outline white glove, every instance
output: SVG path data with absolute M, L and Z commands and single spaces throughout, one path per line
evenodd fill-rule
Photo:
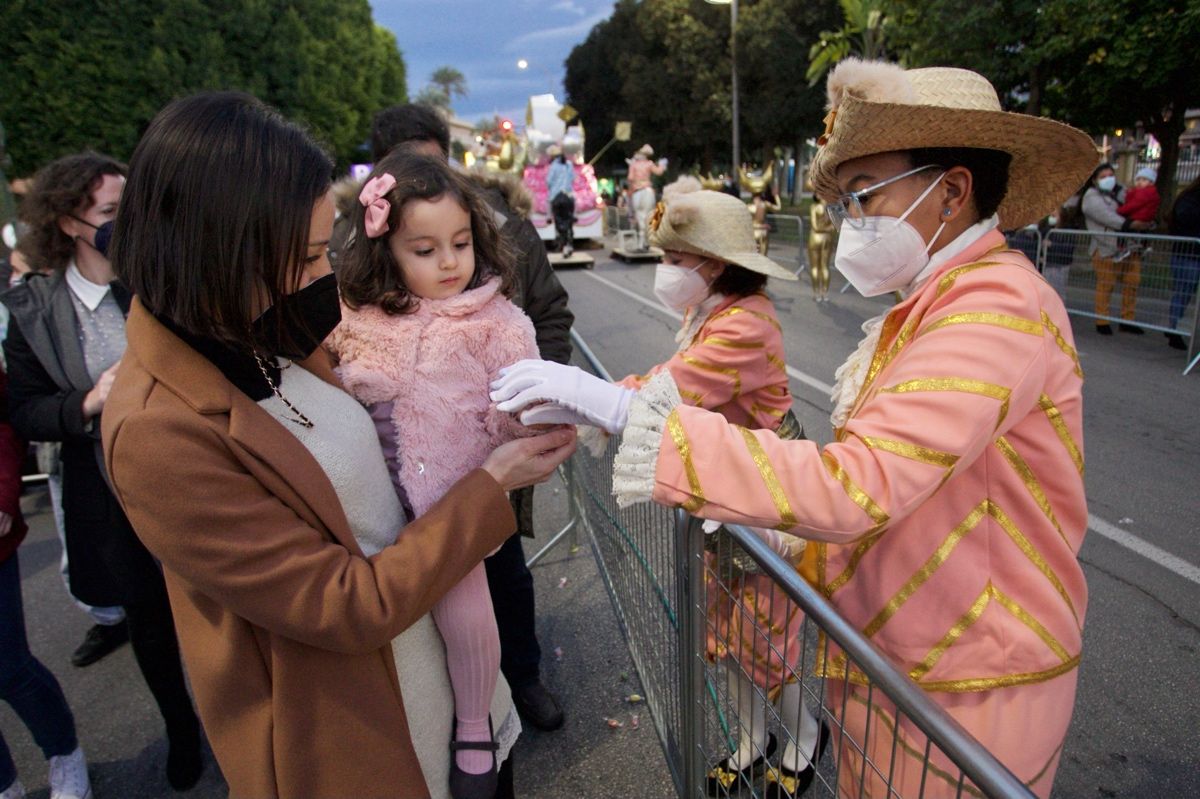
M 491 399 L 497 403 L 497 409 L 504 412 L 519 412 L 531 405 L 549 403 L 550 407 L 532 410 L 520 416 L 524 423 L 582 423 L 599 427 L 611 434 L 621 434 L 627 421 L 629 403 L 635 392 L 589 374 L 575 367 L 541 360 L 522 360 L 500 371 L 500 378 L 492 383 Z M 573 416 L 550 412 L 555 406 Z

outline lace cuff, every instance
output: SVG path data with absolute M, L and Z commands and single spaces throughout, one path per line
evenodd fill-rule
M 682 401 L 675 382 L 669 371 L 664 369 L 654 376 L 631 400 L 627 422 L 614 463 L 613 482 L 613 493 L 622 508 L 650 499 L 655 485 L 655 469 L 666 419 Z

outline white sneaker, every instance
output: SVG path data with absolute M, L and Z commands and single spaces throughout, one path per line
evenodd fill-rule
M 0 793 L 0 799 L 25 799 L 26 793 L 22 784 L 18 778 L 10 786 Z
M 81 748 L 77 747 L 71 754 L 50 758 L 50 799 L 91 799 L 92 795 L 85 756 Z

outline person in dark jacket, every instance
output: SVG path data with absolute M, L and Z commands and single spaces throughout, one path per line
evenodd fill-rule
M 518 522 L 518 532 L 485 562 L 501 643 L 501 670 L 512 687 L 514 703 L 524 718 L 538 729 L 553 730 L 564 724 L 562 708 L 540 680 L 541 652 L 535 630 L 535 602 L 532 576 L 526 565 L 521 536 L 532 537 L 533 488 L 511 492 L 511 499 Z M 520 182 L 478 173 L 471 173 L 493 211 L 502 234 L 517 254 L 518 294 L 512 300 L 532 319 L 541 358 L 565 364 L 571 357 L 570 330 L 574 318 L 567 306 L 568 295 L 551 268 L 543 242 L 527 217 L 532 200 Z M 391 107 L 378 113 L 373 120 L 372 149 L 376 162 L 401 143 L 425 147 L 429 155 L 449 158 L 449 128 L 439 113 L 427 106 L 409 104 Z
M 53 675 L 30 651 L 25 628 L 17 550 L 28 530 L 20 512 L 21 468 L 26 448 L 8 422 L 6 375 L 0 369 L 0 696 L 23 721 L 49 763 L 51 796 L 55 797 L 85 799 L 91 796 L 86 760 L 77 738 L 74 718 L 59 684 Z M 8 747 L 0 733 L 0 799 L 22 799 L 25 794 Z
M 64 523 L 71 593 L 89 605 L 124 607 L 135 658 L 166 722 L 169 745 L 166 777 L 175 790 L 186 790 L 197 782 L 202 770 L 200 726 L 187 691 L 168 596 L 159 566 L 137 537 L 111 491 L 103 467 L 99 420 L 125 346 L 124 324 L 132 296 L 116 278 L 106 251 L 125 177 L 124 165 L 94 152 L 60 158 L 40 171 L 21 208 L 31 231 L 20 244 L 34 271 L 0 297 L 12 316 L 3 345 L 9 372 L 9 405 L 12 427 L 28 441 L 61 441 Z
M 1176 244 L 1171 258 L 1172 294 L 1169 315 L 1170 328 L 1178 331 L 1180 321 L 1200 281 L 1200 244 Z M 1171 210 L 1168 221 L 1169 235 L 1200 238 L 1200 178 L 1197 178 L 1179 194 Z M 1166 332 L 1168 343 L 1172 348 L 1186 350 L 1187 346 L 1182 335 L 1176 332 Z

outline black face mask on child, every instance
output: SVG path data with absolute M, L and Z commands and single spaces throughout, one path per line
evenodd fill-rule
M 282 297 L 253 322 L 252 331 L 255 341 L 270 355 L 301 361 L 310 356 L 337 326 L 341 320 L 340 300 L 335 275 L 331 273 L 312 282 L 298 291 Z M 281 316 L 281 309 L 287 310 Z

